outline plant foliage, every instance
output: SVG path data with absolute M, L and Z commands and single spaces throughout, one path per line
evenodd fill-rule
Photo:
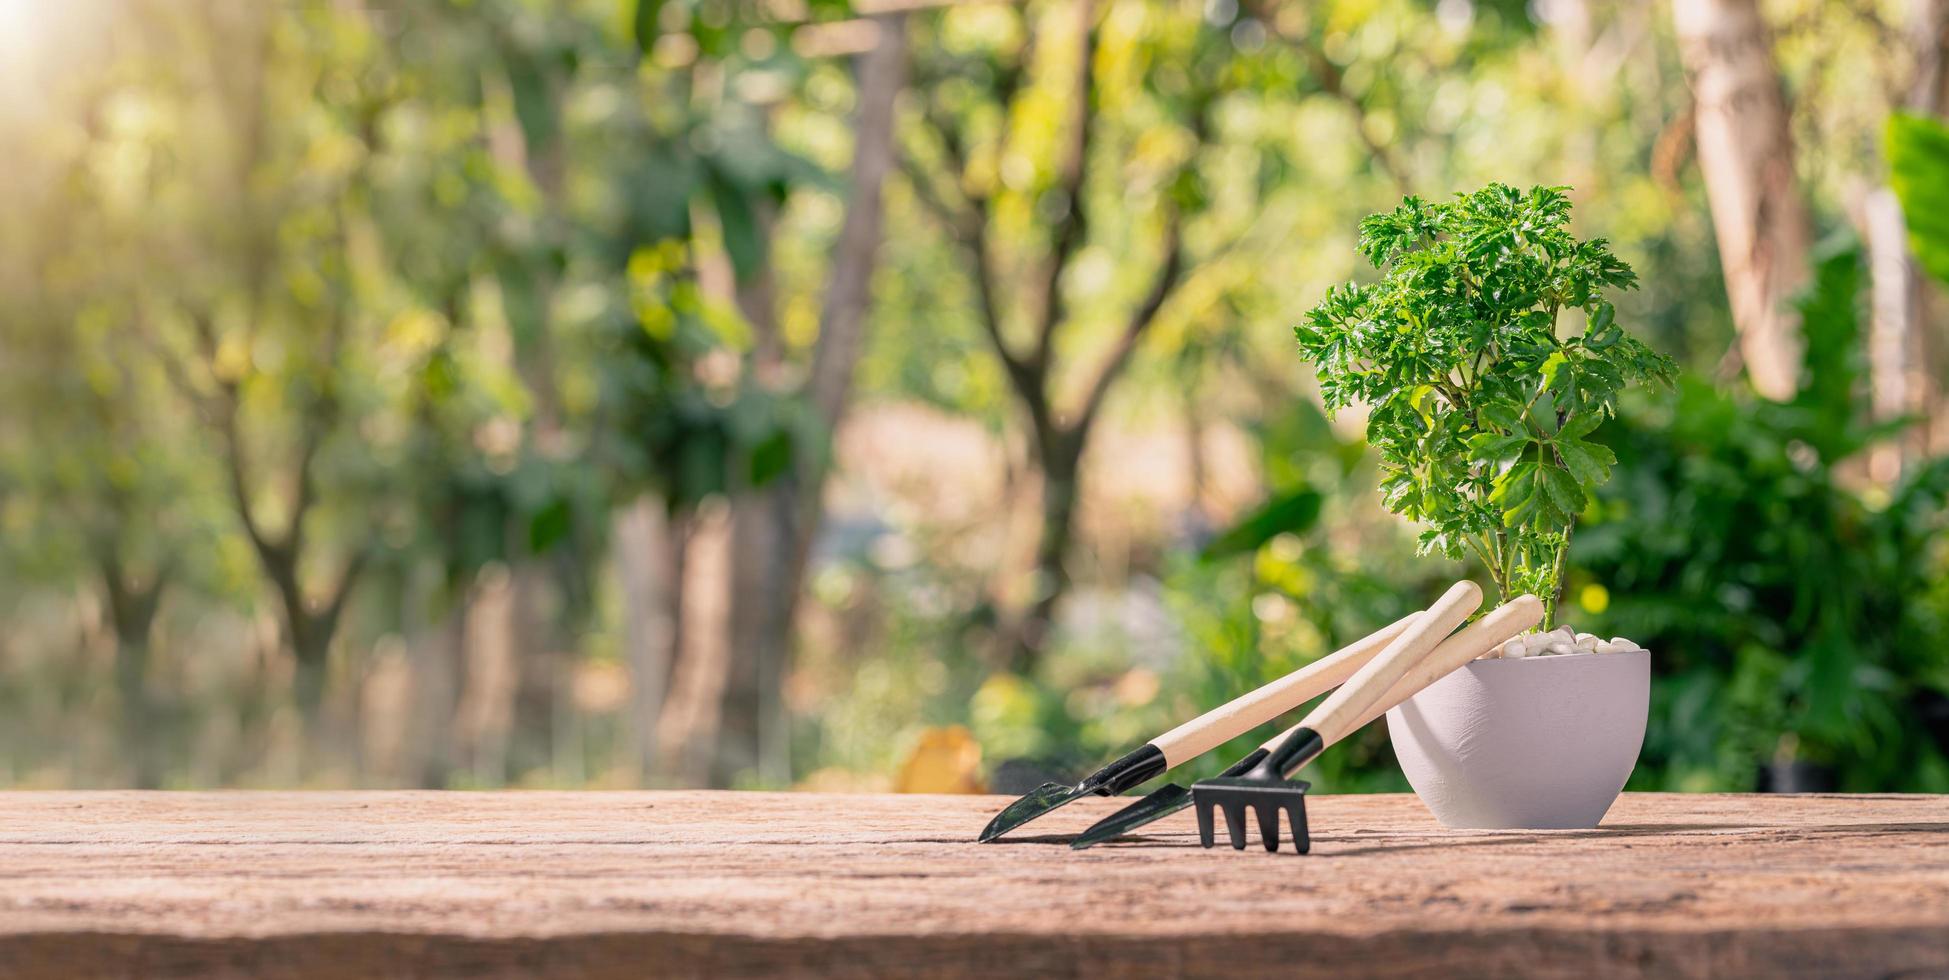
M 1863 275 L 1859 252 L 1849 248 L 1820 258 L 1808 295 L 1799 302 L 1808 381 L 1792 401 L 1776 402 L 1718 390 L 1706 377 L 1685 377 L 1666 404 L 1629 408 L 1608 436 L 1627 472 L 1604 493 L 1576 544 L 1578 570 L 1615 591 L 1592 625 L 1627 628 L 1658 655 L 1652 724 L 1632 789 L 1752 788 L 1755 770 L 1766 760 L 1805 760 L 1835 768 L 1840 790 L 1941 792 L 1949 788 L 1949 660 L 1941 645 L 1949 596 L 1940 583 L 1949 518 L 1949 457 L 1918 460 L 1892 486 L 1864 488 L 1848 476 L 1866 450 L 1908 424 L 1876 421 L 1866 395 L 1859 304 Z
M 1615 457 L 1589 437 L 1615 410 L 1617 395 L 1633 382 L 1670 381 L 1672 363 L 1623 331 L 1604 290 L 1633 288 L 1637 277 L 1599 238 L 1581 242 L 1567 230 L 1572 205 L 1562 188 L 1538 187 L 1525 192 L 1498 183 L 1442 204 L 1410 196 L 1395 210 L 1369 216 L 1360 225 L 1360 250 L 1382 274 L 1378 282 L 1335 286 L 1296 330 L 1301 352 L 1316 365 L 1323 399 L 1330 412 L 1363 402 L 1370 407 L 1367 437 L 1381 457 L 1383 501 L 1390 510 L 1425 524 L 1419 551 L 1459 558 L 1473 551 L 1504 595 L 1530 591 L 1544 597 L 1553 623 L 1570 532 L 1594 488 L 1608 479 Z M 1559 337 L 1559 320 L 1570 309 L 1583 313 L 1582 331 Z
M 1887 123 L 1886 140 L 1891 183 L 1901 201 L 1915 255 L 1920 263 L 1937 279 L 1949 284 L 1949 126 L 1929 118 L 1897 113 Z

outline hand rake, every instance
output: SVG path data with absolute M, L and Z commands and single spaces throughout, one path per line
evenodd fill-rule
M 1311 848 L 1303 805 L 1309 783 L 1287 780 L 1289 775 L 1317 757 L 1330 744 L 1356 728 L 1356 722 L 1479 606 L 1483 593 L 1473 582 L 1457 582 L 1441 598 L 1351 678 L 1311 712 L 1254 767 L 1238 775 L 1216 777 L 1195 783 L 1192 792 L 1202 846 L 1214 847 L 1215 811 L 1223 811 L 1233 849 L 1244 850 L 1247 841 L 1246 810 L 1255 810 L 1263 844 L 1270 853 L 1279 847 L 1278 813 L 1286 811 L 1298 854 Z

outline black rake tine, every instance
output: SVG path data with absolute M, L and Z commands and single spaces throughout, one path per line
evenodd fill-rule
M 1210 807 L 1223 808 L 1234 849 L 1243 850 L 1247 845 L 1246 811 L 1249 807 L 1255 811 L 1266 851 L 1277 852 L 1279 844 L 1278 811 L 1284 809 L 1296 815 L 1290 819 L 1296 850 L 1303 854 L 1307 852 L 1304 817 L 1295 813 L 1302 810 L 1310 783 L 1287 778 L 1288 773 L 1318 754 L 1323 742 L 1317 732 L 1301 727 L 1293 731 L 1249 770 L 1239 775 L 1216 777 L 1198 782 L 1193 788 L 1194 802 L 1201 812 Z
M 1208 848 L 1214 845 L 1216 819 L 1213 809 L 1223 810 L 1229 840 L 1235 850 L 1245 850 L 1249 841 L 1248 823 L 1256 821 L 1262 845 L 1269 852 L 1278 852 L 1281 843 L 1280 812 L 1286 812 L 1287 832 L 1291 835 L 1296 854 L 1305 854 L 1311 851 L 1304 797 L 1311 787 L 1306 781 L 1293 780 L 1272 784 L 1235 778 L 1219 778 L 1199 783 L 1193 800 L 1199 815 L 1201 843 Z
M 1259 803 L 1255 808 L 1263 843 L 1267 852 L 1277 852 L 1279 845 L 1279 806 Z
M 1233 849 L 1238 850 L 1245 849 L 1247 842 L 1244 808 L 1242 805 L 1221 805 L 1226 821 L 1228 832 Z

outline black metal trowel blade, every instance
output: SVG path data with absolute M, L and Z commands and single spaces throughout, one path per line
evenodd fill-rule
M 1147 743 L 1086 777 L 1074 786 L 1045 783 L 1008 806 L 992 820 L 977 838 L 977 842 L 988 842 L 1011 830 L 1083 796 L 1092 795 L 1117 795 L 1166 771 L 1168 764 L 1161 750 Z
M 1093 790 L 1050 782 L 1045 783 L 1016 800 L 994 817 L 977 838 L 978 842 L 987 842 L 1082 796 L 1093 795 Z
M 1174 783 L 1162 787 L 1090 827 L 1071 842 L 1071 848 L 1082 849 L 1123 835 L 1187 807 L 1192 801 L 1192 793 L 1182 786 Z
M 1192 791 L 1178 784 L 1167 784 L 1089 828 L 1071 843 L 1071 848 L 1082 849 L 1133 831 L 1188 807 L 1193 801 Z M 1267 751 L 1260 747 L 1226 769 L 1221 776 L 1236 776 L 1249 771 L 1267 756 Z

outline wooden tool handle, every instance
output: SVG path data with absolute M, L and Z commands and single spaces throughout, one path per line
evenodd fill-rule
M 1178 726 L 1149 743 L 1164 753 L 1167 766 L 1175 767 L 1265 723 L 1344 683 L 1414 621 L 1419 613 L 1413 613 L 1333 653 Z
M 1541 623 L 1544 605 L 1535 595 L 1524 594 L 1492 611 L 1443 642 L 1421 662 L 1415 665 L 1380 699 L 1365 712 L 1351 730 L 1357 730 L 1430 685 L 1517 635 Z
M 1482 592 L 1472 581 L 1462 581 L 1455 584 L 1386 647 L 1300 722 L 1298 727 L 1310 729 L 1319 735 L 1322 745 L 1331 745 L 1356 728 L 1354 723 L 1397 682 L 1469 616 L 1481 604 Z M 1270 748 L 1278 745 L 1278 738 L 1266 744 Z

